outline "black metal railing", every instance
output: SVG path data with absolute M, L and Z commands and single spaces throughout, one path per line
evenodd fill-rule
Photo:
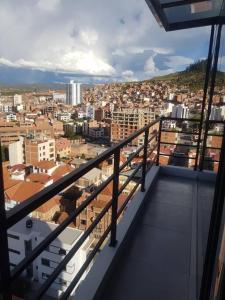
M 201 153 L 205 154 L 205 150 L 201 148 L 201 143 L 197 142 L 201 139 L 199 127 L 200 121 L 195 119 L 182 119 L 166 117 L 158 119 L 134 133 L 126 139 L 114 146 L 79 168 L 73 171 L 59 180 L 10 210 L 5 212 L 5 204 L 2 168 L 0 168 L 0 242 L 1 245 L 0 250 L 0 294 L 3 300 L 12 299 L 11 294 L 11 285 L 23 272 L 59 235 L 72 222 L 76 219 L 108 185 L 113 181 L 112 197 L 88 228 L 84 232 L 81 237 L 70 250 L 35 294 L 33 299 L 40 299 L 45 293 L 63 270 L 68 263 L 94 230 L 105 215 L 111 210 L 111 221 L 109 225 L 70 284 L 60 297 L 60 299 L 67 299 L 81 278 L 85 271 L 105 240 L 110 234 L 110 246 L 114 247 L 117 242 L 117 227 L 118 219 L 139 186 L 141 187 L 141 191 L 145 192 L 145 182 L 146 174 L 153 163 L 160 164 L 160 156 L 184 157 L 175 154 L 177 153 L 168 154 L 161 152 L 161 146 L 164 144 L 168 146 L 173 145 L 176 147 L 190 147 L 196 149 L 196 154 L 193 158 L 188 155 L 184 158 L 194 160 L 194 170 L 198 169 Z M 104 161 L 112 157 L 114 161 L 113 173 L 110 177 L 98 186 L 96 190 L 91 194 L 59 225 L 24 258 L 10 271 L 7 239 L 7 230 L 53 197 L 72 185 L 81 177 Z M 196 143 L 186 144 L 162 140 L 162 132 L 182 133 L 189 135 L 196 136 Z M 143 145 L 139 146 L 133 154 L 121 165 L 120 160 L 121 150 L 135 139 L 140 137 L 144 140 Z M 186 122 L 198 125 L 192 127 L 193 131 L 181 130 L 171 130 L 165 127 L 165 121 L 174 121 L 182 124 Z M 134 158 L 137 157 L 142 161 L 137 164 L 132 173 L 120 188 L 119 181 L 119 177 L 122 171 L 130 166 Z M 131 181 L 136 183 L 121 206 L 118 209 L 118 201 L 119 197 L 123 191 Z M 225 123 L 223 122 L 212 121 L 212 124 L 217 123 Z M 136 176 L 138 172 L 142 175 Z M 203 156 L 203 161 L 207 159 Z M 207 133 L 209 135 L 218 135 Z
M 219 159 L 217 160 L 212 158 L 208 156 L 207 151 L 211 149 L 220 151 L 221 147 L 208 146 L 207 142 L 209 137 L 221 137 L 221 144 L 222 142 L 222 133 L 210 133 L 210 131 L 205 132 L 200 126 L 201 124 L 201 120 L 197 119 L 182 118 L 162 117 L 160 118 L 159 131 L 158 145 L 157 158 L 156 162 L 158 166 L 160 163 L 160 157 L 164 156 L 165 157 L 174 158 L 188 162 L 187 163 L 186 167 L 190 167 L 189 164 L 189 160 L 193 160 L 195 162 L 191 165 L 194 170 L 202 170 L 207 169 L 206 162 L 219 163 Z M 190 142 L 182 143 L 174 142 L 171 136 L 171 141 L 162 140 L 162 133 L 170 133 L 181 134 L 186 135 L 192 137 Z M 179 130 L 175 129 L 167 129 L 163 124 L 168 121 L 179 122 L 181 127 L 183 123 L 187 122 L 190 126 L 190 122 L 193 126 L 195 124 L 191 130 L 183 129 Z M 188 149 L 195 149 L 195 155 L 189 155 L 189 151 L 187 151 L 187 155 L 181 154 L 182 150 L 180 151 L 173 150 L 172 153 L 166 153 L 161 149 L 163 145 L 166 146 L 174 146 L 179 148 Z M 224 131 L 225 125 L 224 121 L 208 120 L 208 127 L 212 126 L 216 124 L 221 124 Z M 203 139 L 202 135 L 206 134 L 206 143 L 205 145 L 202 143 L 204 138 Z M 195 140 L 193 137 L 196 137 Z M 169 164 L 169 162 L 166 163 Z
M 121 214 L 137 189 L 141 184 L 141 191 L 145 191 L 145 179 L 146 173 L 150 165 L 148 158 L 156 148 L 157 144 L 158 134 L 157 125 L 160 120 L 156 120 L 133 134 L 129 137 L 87 163 L 41 191 L 20 204 L 16 206 L 9 211 L 5 211 L 5 203 L 3 189 L 1 193 L 0 206 L 1 245 L 0 250 L 0 261 L 1 267 L 0 272 L 1 276 L 0 287 L 1 295 L 4 300 L 12 299 L 11 290 L 11 285 L 22 273 L 63 231 L 103 190 L 109 183 L 113 182 L 113 187 L 112 198 L 102 210 L 88 228 L 84 232 L 81 237 L 70 250 L 37 292 L 34 295 L 33 299 L 40 299 L 45 293 L 75 254 L 84 242 L 90 235 L 107 212 L 111 209 L 111 223 L 97 243 L 85 262 L 63 294 L 59 298 L 66 299 L 77 284 L 88 266 L 106 238 L 110 233 L 110 246 L 116 246 L 117 226 L 118 219 Z M 7 230 L 60 192 L 64 190 L 92 169 L 98 166 L 102 162 L 111 157 L 114 159 L 114 168 L 113 173 L 107 180 L 100 184 L 94 192 L 83 201 L 81 205 L 77 208 L 41 242 L 32 250 L 30 254 L 20 261 L 12 271 L 10 271 L 7 241 Z M 131 143 L 133 139 L 137 138 L 144 134 L 144 144 L 137 148 L 137 151 L 128 158 L 126 162 L 120 165 L 120 153 L 123 147 Z M 129 166 L 133 159 L 138 156 L 142 158 L 142 162 L 138 164 L 123 185 L 119 189 L 119 177 L 122 170 Z M 125 188 L 134 178 L 137 172 L 142 169 L 141 176 L 136 182 L 133 188 L 120 208 L 118 210 L 118 198 Z M 1 171 L 1 184 L 3 184 L 2 169 Z M 9 275 L 4 277 L 4 274 Z

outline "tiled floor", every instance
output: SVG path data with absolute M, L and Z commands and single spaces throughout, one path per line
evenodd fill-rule
M 127 243 L 125 250 L 105 287 L 101 300 L 184 300 L 189 299 L 190 269 L 192 237 L 193 204 L 196 186 L 195 181 L 175 177 L 161 176 L 150 195 L 133 235 Z M 199 184 L 198 190 L 201 194 L 199 201 L 205 208 L 210 209 L 210 203 L 212 199 L 213 186 Z M 201 218 L 205 232 L 208 232 L 204 227 L 208 222 L 206 213 L 205 218 Z

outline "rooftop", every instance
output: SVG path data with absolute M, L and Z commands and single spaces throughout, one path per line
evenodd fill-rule
M 30 220 L 30 218 L 25 218 L 19 222 L 14 226 L 10 228 L 9 232 L 13 232 L 18 233 L 30 235 L 28 234 L 34 234 L 35 236 L 36 232 L 41 237 L 45 237 L 49 235 L 53 230 L 57 228 L 58 225 L 48 222 L 44 222 L 40 220 L 36 219 L 32 219 L 33 224 L 32 228 L 27 228 L 26 223 L 27 220 Z M 76 229 L 68 227 L 57 237 L 56 241 L 58 241 L 62 243 L 70 244 L 71 245 L 81 236 L 82 232 L 81 230 Z

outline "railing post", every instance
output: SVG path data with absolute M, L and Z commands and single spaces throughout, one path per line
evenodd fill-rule
M 147 152 L 148 146 L 148 139 L 149 133 L 149 129 L 148 127 L 145 131 L 144 138 L 144 148 L 143 153 L 142 170 L 142 177 L 141 188 L 141 192 L 144 192 L 145 190 L 145 180 L 146 176 L 147 162 L 147 156 L 148 150 Z
M 1 143 L 0 145 L 0 299 L 5 300 L 10 300 L 12 299 L 10 289 L 10 269 L 9 262 L 8 243 L 6 221 L 5 203 L 4 194 L 3 172 L 2 163 L 2 155 L 1 150 L 2 152 Z
M 219 54 L 220 48 L 221 36 L 222 24 L 221 24 L 219 25 L 218 26 L 218 30 L 216 38 L 215 48 L 214 53 L 214 58 L 211 73 L 211 83 L 209 93 L 208 107 L 206 119 L 205 124 L 205 128 L 203 141 L 202 148 L 202 152 L 199 169 L 200 169 L 201 172 L 204 168 L 204 164 L 207 146 L 207 142 L 209 127 L 209 122 L 211 113 L 211 109 L 213 101 L 214 90 L 215 88 L 215 84 L 217 73 L 217 69 Z
M 159 125 L 158 140 L 157 155 L 156 165 L 158 166 L 159 164 L 160 148 L 161 142 L 161 137 L 162 123 L 162 118 L 160 118 Z
M 116 238 L 117 224 L 117 216 L 118 202 L 119 182 L 119 173 L 120 155 L 120 147 L 116 148 L 114 155 L 114 169 L 113 176 L 114 174 L 113 185 L 112 205 L 111 224 L 112 226 L 111 231 L 111 235 L 110 246 L 113 247 L 115 246 L 117 242 Z

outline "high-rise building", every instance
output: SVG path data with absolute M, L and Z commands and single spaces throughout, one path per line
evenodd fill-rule
M 171 117 L 174 118 L 188 118 L 189 116 L 189 108 L 182 104 L 183 105 L 179 105 L 173 106 L 172 111 Z
M 81 83 L 77 83 L 73 80 L 72 79 L 68 85 L 67 83 L 66 98 L 66 104 L 75 106 L 81 103 Z
M 124 139 L 141 128 L 155 120 L 155 114 L 153 110 L 149 109 L 122 109 L 114 111 L 113 112 L 112 116 L 111 135 L 111 141 L 115 143 Z M 143 144 L 143 136 L 140 136 L 131 143 L 135 146 Z
M 13 104 L 14 106 L 22 104 L 22 95 L 16 94 L 15 94 L 13 98 Z
M 56 157 L 55 150 L 55 139 L 38 140 L 34 139 L 26 139 L 25 144 L 25 159 L 27 164 L 33 164 L 40 161 L 44 160 L 55 161 Z
M 213 106 L 211 108 L 210 120 L 214 120 L 221 121 L 222 119 L 222 111 L 221 107 Z

